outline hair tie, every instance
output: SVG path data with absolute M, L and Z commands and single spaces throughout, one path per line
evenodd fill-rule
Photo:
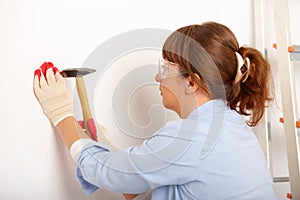
M 250 73 L 250 60 L 247 56 L 245 59 L 245 62 L 241 55 L 237 52 L 235 52 L 235 54 L 237 58 L 237 70 L 234 82 L 235 85 L 237 83 L 243 78 L 242 82 L 244 83 L 247 79 Z M 242 70 L 244 65 L 245 65 L 247 69 L 243 71 Z

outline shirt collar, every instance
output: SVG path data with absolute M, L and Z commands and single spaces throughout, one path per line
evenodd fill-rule
M 226 104 L 225 100 L 219 99 L 213 99 L 215 100 L 210 100 L 201 105 L 195 109 L 188 115 L 187 119 L 198 119 L 202 116 L 206 116 L 210 115 L 214 113 L 224 112 L 229 109 L 227 105 Z

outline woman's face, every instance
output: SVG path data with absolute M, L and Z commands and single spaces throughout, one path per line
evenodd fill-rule
M 159 88 L 161 93 L 163 104 L 166 108 L 173 110 L 179 114 L 181 111 L 180 100 L 182 96 L 184 93 L 184 83 L 183 78 L 180 73 L 179 70 L 180 69 L 178 65 L 167 61 L 162 62 L 159 67 L 159 72 L 155 75 L 155 80 L 160 83 L 160 84 Z

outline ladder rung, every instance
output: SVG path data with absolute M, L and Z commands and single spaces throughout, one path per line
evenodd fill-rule
M 296 127 L 299 128 L 300 128 L 300 121 L 296 121 Z
M 290 52 L 296 53 L 300 53 L 300 45 L 291 45 L 293 46 L 288 46 L 287 51 L 288 49 L 288 53 L 289 52 L 292 53 Z M 273 48 L 277 49 L 277 44 L 275 43 L 273 43 Z
M 300 121 L 296 121 L 296 128 L 300 128 Z M 284 123 L 284 118 L 282 117 L 280 117 L 279 121 L 282 123 Z
M 291 45 L 293 46 L 288 46 L 288 48 L 287 49 L 290 54 L 291 60 L 294 61 L 300 61 L 300 45 Z M 273 45 L 273 48 L 277 49 L 277 45 L 275 42 Z
M 273 180 L 273 182 L 289 182 L 289 177 L 274 177 Z
M 300 53 L 300 45 L 291 45 L 293 46 L 289 46 L 288 49 L 289 52 L 298 53 Z

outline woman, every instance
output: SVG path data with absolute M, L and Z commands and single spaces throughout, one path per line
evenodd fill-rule
M 72 101 L 63 79 L 59 73 L 54 74 L 52 70 L 47 70 L 45 78 L 41 72 L 41 77 L 35 75 L 34 88 L 36 96 L 48 117 L 56 127 L 77 165 L 77 177 L 84 191 L 89 194 L 100 188 L 105 188 L 110 190 L 124 193 L 137 194 L 152 190 L 152 199 L 238 199 L 275 199 L 271 178 L 263 155 L 255 136 L 250 130 L 248 126 L 255 126 L 263 116 L 266 103 L 271 100 L 269 92 L 269 86 L 270 68 L 268 63 L 256 49 L 245 47 L 240 47 L 233 33 L 226 26 L 213 22 L 208 22 L 201 25 L 193 25 L 180 28 L 169 36 L 164 45 L 158 73 L 155 78 L 159 83 L 164 106 L 169 109 L 174 110 L 181 119 L 169 122 L 141 145 L 116 152 L 111 152 L 100 143 L 95 142 L 88 138 L 77 123 L 73 116 Z M 129 199 L 137 195 L 124 195 Z M 246 122 L 243 116 L 248 116 Z

